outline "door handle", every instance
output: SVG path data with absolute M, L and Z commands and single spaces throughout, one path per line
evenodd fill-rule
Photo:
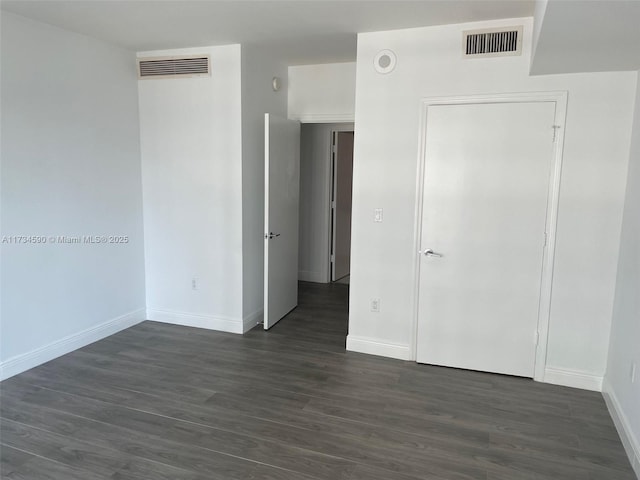
M 423 251 L 419 251 L 418 253 L 428 257 L 433 257 L 442 258 L 443 256 L 442 254 L 434 252 L 432 249 L 427 249 Z
M 269 234 L 265 234 L 265 239 L 272 239 L 280 236 L 280 233 L 273 234 L 275 233 L 271 232 Z

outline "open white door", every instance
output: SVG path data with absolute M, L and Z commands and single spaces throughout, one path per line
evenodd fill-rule
M 427 118 L 422 219 L 417 354 L 417 362 L 529 377 L 534 377 L 537 330 L 546 237 L 545 233 L 550 170 L 553 159 L 554 102 L 495 103 L 429 106 Z
M 277 117 L 269 114 L 265 114 L 265 217 L 264 270 L 264 329 L 269 329 L 283 317 L 297 306 L 298 284 L 298 239 L 299 205 L 300 129 L 299 122 Z
M 350 271 L 351 229 L 352 204 L 353 160 L 354 132 L 334 132 L 333 179 L 332 220 L 332 282 L 349 275 Z

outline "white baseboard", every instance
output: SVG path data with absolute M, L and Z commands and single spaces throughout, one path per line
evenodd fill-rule
M 636 475 L 640 480 L 640 440 L 633 432 L 629 421 L 621 406 L 613 389 L 606 379 L 604 380 L 602 392 L 610 414 L 613 420 L 624 447 Z
M 250 330 L 263 321 L 263 309 L 259 309 L 259 310 L 243 318 L 243 334 Z
M 208 329 L 233 333 L 242 334 L 244 329 L 243 320 L 240 318 L 235 318 L 179 312 L 170 310 L 152 308 L 147 310 L 147 319 L 154 321 L 192 327 Z
M 107 321 L 48 344 L 44 346 L 10 358 L 0 363 L 0 380 L 4 380 L 25 371 L 102 339 L 144 321 L 145 309 L 139 309 Z
M 547 383 L 564 386 L 594 391 L 601 392 L 602 388 L 603 377 L 579 371 L 547 367 L 545 370 L 544 379 L 544 383 Z
M 403 345 L 387 343 L 372 339 L 363 337 L 356 337 L 352 335 L 347 335 L 346 348 L 349 352 L 350 351 L 393 358 L 403 360 L 410 360 L 410 349 L 408 345 Z
M 321 272 L 303 271 L 298 271 L 298 280 L 307 282 L 322 283 L 329 283 L 326 278 Z

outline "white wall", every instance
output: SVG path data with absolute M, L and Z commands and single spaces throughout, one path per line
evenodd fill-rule
M 25 235 L 46 236 L 47 244 L 2 244 L 1 339 L 0 345 L 3 379 L 136 323 L 144 318 L 144 272 L 141 185 L 135 54 L 93 39 L 2 12 L 1 34 L 2 158 L 1 171 L 2 236 Z M 53 244 L 48 236 L 97 235 L 120 235 L 129 237 L 126 244 Z
M 295 66 L 291 66 L 288 71 L 289 83 L 288 108 L 289 118 L 311 123 L 334 122 L 353 122 L 355 111 L 355 97 L 356 63 L 351 62 L 347 63 L 341 63 Z
M 245 331 L 262 320 L 264 289 L 264 115 L 268 113 L 287 118 L 287 66 L 271 49 L 255 45 L 242 45 L 242 206 L 243 318 Z M 281 89 L 274 93 L 271 80 L 277 76 L 281 79 Z
M 640 478 L 640 82 L 638 82 L 635 104 L 634 124 L 626 191 L 626 196 L 621 238 L 616 288 L 608 363 L 604 389 L 613 417 L 618 420 L 621 433 L 627 451 L 632 459 L 636 473 Z M 631 380 L 631 369 L 634 362 L 636 366 L 635 384 Z
M 332 131 L 354 131 L 354 123 L 323 124 L 305 124 L 301 125 L 300 192 L 299 242 L 299 280 L 322 283 L 330 283 L 329 255 L 330 251 L 330 206 L 331 184 L 331 139 Z
M 143 184 L 147 313 L 149 319 L 242 333 L 242 179 L 241 124 L 241 53 L 239 44 L 227 46 L 138 53 L 140 57 L 207 53 L 211 56 L 212 73 L 210 77 L 157 79 L 139 80 L 139 97 Z M 195 277 L 196 289 L 191 288 Z
M 629 147 L 636 72 L 560 75 L 532 77 L 528 75 L 533 21 L 528 18 L 361 34 L 358 40 L 356 115 L 357 133 L 355 147 L 350 318 L 348 348 L 404 358 L 413 358 L 414 332 L 414 232 L 419 105 L 422 97 L 514 92 L 567 90 L 569 97 L 566 127 L 547 362 L 547 381 L 598 389 L 606 366 Z M 461 57 L 461 32 L 466 29 L 525 24 L 523 56 L 468 60 Z M 375 73 L 372 63 L 375 54 L 383 49 L 392 49 L 399 58 L 394 72 L 384 75 Z M 384 223 L 373 223 L 373 208 L 384 208 Z M 380 298 L 380 313 L 369 312 L 371 298 Z
M 542 74 L 623 71 L 635 71 L 640 66 L 638 48 L 640 44 L 640 1 L 592 1 L 538 0 L 534 9 L 535 27 L 534 34 L 535 50 L 530 67 L 531 74 Z M 593 41 L 594 32 L 598 32 L 598 41 Z

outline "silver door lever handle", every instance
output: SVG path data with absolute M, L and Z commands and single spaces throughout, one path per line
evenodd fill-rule
M 436 257 L 440 258 L 444 256 L 443 255 L 439 253 L 434 252 L 432 249 L 427 249 L 423 251 L 419 251 L 418 253 L 430 257 Z

